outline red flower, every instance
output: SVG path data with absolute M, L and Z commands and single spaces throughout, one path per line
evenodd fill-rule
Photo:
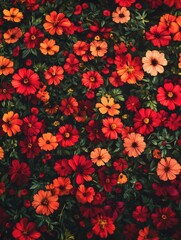
M 133 218 L 137 219 L 136 220 L 136 221 L 141 222 L 146 222 L 150 215 L 147 207 L 143 206 L 136 206 L 136 208 L 133 212 L 132 214 Z
M 181 106 L 181 87 L 178 85 L 173 85 L 173 83 L 169 82 L 167 83 L 165 83 L 163 87 L 159 87 L 158 90 L 157 96 L 156 96 L 158 103 L 159 101 L 161 105 L 168 107 L 169 110 L 174 110 L 177 106 Z
M 134 3 L 135 3 L 136 0 L 114 0 L 116 1 L 114 2 L 119 4 L 119 6 L 124 7 L 129 7 Z
M 99 36 L 100 38 L 100 36 L 104 39 L 109 39 L 110 37 L 110 33 L 112 29 L 113 28 L 108 27 L 110 28 L 106 27 L 100 27 L 98 23 L 95 21 L 94 20 L 94 25 L 92 25 L 89 27 L 91 32 L 90 31 L 87 35 L 87 38 L 93 38 L 97 36 Z
M 38 141 L 36 136 L 31 136 L 33 137 L 28 137 L 24 139 L 25 140 L 19 142 L 19 145 L 21 149 L 21 153 L 26 155 L 27 158 L 34 158 L 39 155 L 40 151 L 40 149 L 38 145 Z
M 160 25 L 155 25 L 150 28 L 150 32 L 146 32 L 146 39 L 152 42 L 153 45 L 158 47 L 160 48 L 162 46 L 167 46 L 171 40 L 170 32 L 164 28 Z
M 120 119 L 119 118 L 115 118 L 109 117 L 110 118 L 103 119 L 102 122 L 103 124 L 102 131 L 106 138 L 115 139 L 119 138 L 118 137 L 118 133 L 119 135 L 122 131 L 123 125 Z
M 176 113 L 172 113 L 164 122 L 164 126 L 167 127 L 173 131 L 174 131 L 178 130 L 181 126 L 181 116 L 177 115 Z
M 103 186 L 105 191 L 107 192 L 111 192 L 113 187 L 117 185 L 118 174 L 114 174 L 110 175 L 107 174 L 107 167 L 102 167 L 102 168 L 98 170 L 98 174 L 100 186 Z
M 117 71 L 113 71 L 110 77 L 109 78 L 110 85 L 111 83 L 115 88 L 116 86 L 116 88 L 121 86 L 125 84 L 124 83 L 123 80 L 122 82 L 118 74 L 117 75 Z
M 113 162 L 113 167 L 114 167 L 116 171 L 122 172 L 126 169 L 128 168 L 128 164 L 126 160 L 122 158 L 120 158 L 116 160 Z
M 169 228 L 171 228 L 177 224 L 178 223 L 178 219 L 176 218 L 176 214 L 170 207 L 166 207 L 164 208 L 160 208 L 156 209 L 156 212 L 151 215 L 154 225 L 158 228 L 157 229 L 161 230 L 165 230 Z
M 86 188 L 85 185 L 81 184 L 76 192 L 76 195 L 75 195 L 78 202 L 79 202 L 83 204 L 87 203 L 91 203 L 92 202 L 94 198 L 95 192 L 93 187 L 90 187 Z
M 92 90 L 99 88 L 103 83 L 104 82 L 102 76 L 96 71 L 89 71 L 85 73 L 82 76 L 82 84 L 89 89 L 94 89 Z
M 40 42 L 41 42 L 44 37 L 44 33 L 38 29 L 34 26 L 33 26 L 29 28 L 29 31 L 24 34 L 24 42 L 27 48 L 34 48 L 39 47 Z
M 157 8 L 163 4 L 162 0 L 146 0 L 146 2 L 148 2 L 152 9 L 153 9 Z
M 17 240 L 32 240 L 39 239 L 41 235 L 37 230 L 37 226 L 36 223 L 32 222 L 29 222 L 27 218 L 23 218 L 17 223 L 16 224 L 14 228 L 12 233 L 13 237 Z
M 85 156 L 74 155 L 72 159 L 67 161 L 69 165 L 75 173 L 76 177 L 76 183 L 79 184 L 83 184 L 85 180 L 86 181 L 91 181 L 92 179 L 92 175 L 94 171 L 94 168 L 92 166 L 92 161 L 86 159 Z
M 140 105 L 140 102 L 138 97 L 134 96 L 129 96 L 126 101 L 125 103 L 126 105 L 127 110 L 131 111 L 135 111 L 135 112 L 139 109 Z
M 112 219 L 106 216 L 99 216 L 97 217 L 92 219 L 92 223 L 93 227 L 92 229 L 93 233 L 97 235 L 101 238 L 107 238 L 109 234 L 112 235 L 114 233 L 115 229 L 116 229 L 114 224 L 113 223 Z
M 59 108 L 66 116 L 70 116 L 68 115 L 74 114 L 78 112 L 78 104 L 77 100 L 73 97 L 72 96 L 67 99 L 62 99 L 60 108 Z
M 14 74 L 12 78 L 12 86 L 16 89 L 17 93 L 22 94 L 25 96 L 32 94 L 35 94 L 36 90 L 40 87 L 39 76 L 33 70 L 24 68 L 20 68 L 18 71 L 18 73 Z
M 129 224 L 127 224 L 124 228 L 123 233 L 125 237 L 125 240 L 133 240 L 138 233 L 138 229 L 135 224 L 131 223 Z
M 61 145 L 59 146 L 66 147 L 74 146 L 77 141 L 78 143 L 79 137 L 79 133 L 77 129 L 75 128 L 70 124 L 66 124 L 65 126 L 61 126 L 59 129 L 57 135 L 56 133 L 57 142 Z
M 3 208 L 0 207 L 0 216 L 1 216 L 0 220 L 0 224 L 1 226 L 4 225 L 8 218 L 8 215 Z
M 62 159 L 57 161 L 56 160 L 54 167 L 54 169 L 57 173 L 58 174 L 63 177 L 65 177 L 72 173 L 72 168 L 69 166 L 68 161 L 67 159 Z
M 0 182 L 0 196 L 3 195 L 6 190 L 6 188 L 4 182 Z
M 15 91 L 13 87 L 11 86 L 12 85 L 5 82 L 2 82 L 0 89 L 0 101 L 11 100 L 12 100 L 12 95 Z
M 28 117 L 23 118 L 23 122 L 22 129 L 24 135 L 29 136 L 38 135 L 41 131 L 43 125 L 42 122 L 38 121 L 38 118 L 34 115 L 29 115 L 31 116 L 26 116 Z
M 63 68 L 60 66 L 55 66 L 55 65 L 49 68 L 49 69 L 45 71 L 44 75 L 46 80 L 47 80 L 48 84 L 48 85 L 52 85 L 52 84 L 56 86 L 57 85 L 63 80 L 64 76 L 63 74 L 64 72 Z
M 67 59 L 66 60 L 66 64 L 65 62 L 63 69 L 64 67 L 64 69 L 67 73 L 72 75 L 79 71 L 79 61 L 75 56 L 75 55 L 71 53 L 71 55 L 70 53 Z
M 30 175 L 31 177 L 31 173 L 30 168 L 27 163 L 23 162 L 21 164 L 19 160 L 13 160 L 12 163 L 11 167 L 10 165 L 9 168 L 8 174 L 10 177 L 12 182 L 17 184 L 18 185 L 22 185 L 28 182 L 29 180 Z
M 94 142 L 95 143 L 100 142 L 101 140 L 101 142 L 105 140 L 105 138 L 100 128 L 98 121 L 92 120 L 91 119 L 88 123 L 88 125 L 86 127 L 86 131 L 88 132 L 88 136 L 87 136 L 89 140 Z
M 158 113 L 151 109 L 152 108 L 146 108 L 148 109 L 141 108 L 135 115 L 133 120 L 134 122 L 134 127 L 138 133 L 146 135 L 149 134 L 154 131 L 154 127 L 158 127 L 161 121 L 160 120 Z
M 174 6 L 178 9 L 181 9 L 181 2 L 178 0 L 164 0 L 164 4 L 165 4 L 170 7 L 170 8 Z

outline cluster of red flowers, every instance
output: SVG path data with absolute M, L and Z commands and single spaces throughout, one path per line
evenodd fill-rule
M 51 239 L 111 239 L 138 240 L 149 239 L 158 240 L 167 239 L 180 240 L 181 172 L 180 152 L 181 148 L 181 117 L 180 113 L 181 101 L 181 54 L 180 50 L 181 34 L 181 17 L 179 13 L 181 6 L 180 0 L 124 0 L 70 1 L 46 0 L 12 0 L 8 1 L 3 0 L 0 9 L 0 78 L 0 139 L 0 238 L 20 240 Z

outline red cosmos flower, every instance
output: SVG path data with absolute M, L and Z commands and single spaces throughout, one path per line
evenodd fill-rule
M 135 224 L 131 223 L 129 224 L 127 224 L 124 228 L 123 233 L 125 237 L 125 240 L 133 240 L 138 233 L 138 229 Z
M 27 218 L 23 218 L 17 223 L 13 229 L 12 236 L 17 240 L 32 240 L 39 239 L 41 235 L 40 232 L 37 231 L 37 227 L 36 223 L 32 222 L 29 222 Z
M 126 105 L 127 110 L 136 112 L 139 108 L 141 104 L 140 105 L 140 101 L 138 97 L 134 96 L 129 96 L 126 101 L 125 103 Z
M 146 222 L 150 215 L 150 214 L 147 207 L 143 206 L 136 206 L 136 207 L 132 214 L 133 218 L 137 219 L 136 220 L 136 221 L 141 222 Z
M 115 87 L 119 87 L 123 85 L 124 85 L 124 84 L 123 80 L 122 82 L 118 74 L 117 75 L 117 71 L 113 71 L 110 77 L 109 78 L 109 82 Z
M 57 173 L 58 174 L 63 177 L 65 177 L 72 173 L 72 168 L 69 166 L 68 161 L 67 159 L 62 159 L 57 161 L 56 160 L 54 167 L 54 169 Z
M 165 4 L 170 7 L 170 8 L 174 6 L 178 9 L 181 9 L 181 2 L 178 0 L 164 0 L 164 4 Z
M 61 126 L 59 129 L 57 134 L 56 135 L 57 141 L 60 145 L 61 146 L 65 148 L 66 147 L 74 146 L 77 141 L 78 143 L 79 137 L 79 133 L 77 129 L 75 128 L 70 124 L 66 124 L 65 126 Z
M 52 85 L 52 84 L 56 86 L 57 85 L 63 80 L 64 76 L 63 74 L 64 72 L 63 68 L 60 66 L 56 66 L 54 65 L 44 72 L 45 79 L 47 80 L 48 84 L 48 85 Z
M 144 229 L 141 229 L 138 234 L 139 234 L 137 240 L 146 240 L 144 239 L 151 240 L 160 240 L 160 237 L 159 239 L 158 235 L 157 231 L 156 231 L 149 228 L 151 227 L 148 226 L 144 227 Z
M 148 2 L 152 9 L 153 9 L 157 8 L 163 4 L 163 1 L 161 0 L 146 0 L 146 2 Z
M 53 183 L 54 189 L 53 189 L 55 193 L 56 194 L 60 196 L 67 195 L 69 195 L 71 190 L 73 187 L 71 183 L 70 178 L 66 177 L 68 178 L 62 177 L 57 177 L 59 178 L 55 178 L 53 181 Z
M 12 182 L 15 183 L 20 186 L 21 185 L 22 185 L 28 182 L 29 178 L 31 175 L 30 167 L 29 167 L 27 163 L 23 162 L 21 164 L 19 160 L 13 160 L 11 166 L 9 166 L 8 174 L 10 177 Z
M 58 108 L 67 116 L 68 116 L 72 114 L 74 114 L 78 112 L 78 104 L 77 100 L 73 97 L 72 96 L 67 99 L 62 99 L 61 104 L 62 105 Z
M 41 42 L 44 37 L 44 33 L 40 30 L 34 26 L 33 26 L 29 28 L 28 33 L 27 31 L 24 35 L 24 42 L 27 48 L 34 48 L 39 47 L 40 42 Z
M 166 46 L 170 43 L 171 39 L 170 32 L 167 30 L 161 25 L 155 25 L 151 27 L 149 32 L 146 32 L 146 39 L 152 42 L 153 45 L 158 47 L 160 48 L 162 46 Z
M 86 188 L 85 185 L 81 184 L 76 192 L 75 196 L 76 196 L 77 201 L 83 204 L 87 203 L 91 203 L 92 202 L 94 198 L 95 192 L 93 187 L 90 187 Z
M 17 93 L 22 94 L 25 96 L 32 94 L 35 94 L 36 90 L 40 87 L 40 83 L 38 74 L 36 74 L 33 70 L 24 68 L 22 68 L 18 70 L 18 73 L 14 74 L 12 77 L 12 86 L 16 89 Z
M 99 123 L 99 122 L 94 120 L 90 120 L 88 123 L 88 125 L 86 127 L 86 131 L 88 132 L 88 136 L 87 136 L 89 140 L 95 143 L 100 142 L 101 140 L 101 142 L 105 141 L 105 138 L 100 128 Z
M 106 167 L 102 167 L 102 168 L 98 170 L 98 174 L 100 186 L 103 186 L 105 191 L 107 192 L 111 192 L 113 187 L 117 185 L 118 174 L 116 174 L 108 175 L 107 172 L 108 168 Z
M 0 207 L 0 216 L 1 216 L 0 220 L 0 224 L 1 226 L 5 224 L 5 223 L 8 219 L 8 215 L 3 208 Z
M 159 87 L 157 91 L 158 92 L 156 96 L 158 103 L 159 101 L 161 105 L 168 107 L 169 110 L 174 110 L 177 106 L 181 106 L 181 87 L 178 85 L 173 85 L 173 83 L 171 82 L 166 82 L 163 87 Z
M 116 1 L 114 2 L 119 4 L 119 6 L 124 7 L 129 7 L 137 0 L 114 0 Z
M 104 206 L 104 211 L 106 215 L 106 216 L 110 217 L 113 221 L 113 222 L 123 213 L 124 209 L 124 202 L 120 201 L 116 202 L 112 202 L 112 200 L 109 204 L 109 205 Z
M 122 158 L 120 158 L 116 160 L 113 162 L 113 167 L 114 167 L 116 171 L 122 172 L 126 169 L 128 168 L 128 164 L 126 160 Z
M 79 107 L 78 112 L 75 114 L 74 115 L 76 121 L 79 122 L 85 122 L 89 115 L 90 118 L 94 112 L 93 107 L 93 105 L 91 101 L 89 100 L 80 100 L 78 103 Z
M 118 133 L 119 135 L 122 131 L 123 125 L 120 119 L 118 118 L 114 118 L 110 117 L 102 120 L 103 125 L 102 130 L 103 133 L 106 138 L 115 139 L 119 138 L 118 137 Z
M 92 161 L 86 159 L 84 155 L 78 156 L 80 155 L 74 155 L 72 159 L 68 160 L 68 163 L 69 165 L 75 173 L 76 177 L 76 183 L 79 184 L 83 184 L 85 180 L 86 181 L 91 181 L 92 179 L 92 175 L 94 171 L 94 168 L 92 166 Z
M 28 137 L 23 140 L 22 139 L 19 143 L 21 149 L 21 153 L 26 155 L 27 158 L 34 158 L 39 155 L 40 151 L 40 149 L 38 145 L 38 143 L 37 136 L 31 136 L 33 137 Z
M 11 100 L 12 100 L 12 95 L 15 91 L 11 84 L 4 82 L 3 81 L 0 87 L 0 101 Z
M 136 112 L 134 117 L 133 119 L 134 123 L 134 127 L 135 129 L 138 133 L 146 135 L 149 134 L 154 131 L 154 127 L 158 127 L 160 124 L 160 119 L 159 114 L 150 108 L 145 108 L 147 109 L 142 108 L 137 112 Z
M 110 33 L 112 30 L 112 28 L 108 27 L 110 28 L 106 27 L 100 27 L 98 23 L 99 22 L 94 21 L 94 25 L 92 25 L 89 27 L 91 32 L 90 31 L 87 35 L 87 38 L 93 38 L 97 36 L 98 38 L 102 37 L 104 39 L 109 39 L 110 37 Z
M 63 67 L 64 69 L 67 73 L 72 75 L 79 71 L 79 61 L 75 56 L 75 55 L 71 53 L 66 60 L 66 62 Z
M 178 223 L 178 219 L 176 218 L 176 214 L 170 207 L 166 207 L 164 208 L 160 208 L 156 209 L 155 213 L 152 213 L 151 215 L 153 222 L 153 223 L 157 228 L 157 229 L 161 230 L 165 230 L 173 227 Z
M 112 219 L 106 216 L 104 216 L 100 215 L 102 216 L 98 216 L 95 218 L 91 219 L 92 224 L 93 226 L 92 230 L 94 234 L 99 236 L 101 238 L 107 238 L 109 234 L 112 235 L 114 233 L 115 229 L 116 229 L 114 224 L 113 223 Z
M 29 115 L 31 116 L 24 117 L 23 120 L 22 131 L 24 135 L 29 136 L 37 135 L 41 132 L 43 124 L 42 122 L 38 121 L 38 118 L 34 115 Z
M 39 7 L 39 3 L 38 5 L 37 0 L 26 0 L 26 8 L 31 11 L 36 11 Z
M 174 131 L 178 130 L 181 126 L 181 116 L 177 115 L 176 113 L 172 113 L 164 122 L 164 126 L 167 127 L 173 131 Z
M 74 53 L 78 56 L 82 56 L 86 54 L 86 53 L 89 49 L 89 44 L 86 42 L 82 41 L 78 41 L 73 45 L 73 49 Z
M 96 71 L 89 71 L 85 73 L 82 76 L 82 84 L 86 87 L 90 89 L 96 89 L 100 87 L 104 82 L 102 76 Z

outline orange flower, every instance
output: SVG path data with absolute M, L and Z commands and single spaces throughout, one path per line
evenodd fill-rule
M 160 159 L 161 157 L 161 151 L 158 149 L 154 149 L 152 153 L 153 157 L 157 159 Z
M 53 11 L 49 14 L 51 15 L 46 15 L 45 20 L 46 18 L 46 22 L 43 25 L 46 32 L 47 32 L 51 35 L 54 35 L 56 33 L 58 35 L 62 35 L 63 33 L 63 28 L 69 28 L 71 25 L 71 23 L 68 18 L 65 18 L 65 15 L 62 13 L 58 13 L 55 11 Z
M 76 193 L 76 197 L 77 201 L 83 204 L 88 203 L 86 202 L 90 203 L 92 202 L 94 198 L 95 192 L 93 187 L 88 187 L 86 190 L 85 185 L 81 184 L 78 189 Z
M 73 46 L 73 50 L 76 55 L 81 56 L 85 55 L 89 48 L 89 44 L 83 41 L 77 41 Z
M 170 33 L 174 34 L 175 33 L 179 31 L 179 26 L 176 21 L 176 16 L 169 14 L 164 14 L 160 19 L 159 25 L 163 27 L 164 29 L 168 29 Z
M 0 159 L 1 161 L 4 157 L 4 151 L 2 147 L 0 147 Z
M 116 9 L 112 14 L 112 20 L 116 23 L 123 23 L 121 24 L 128 22 L 130 19 L 130 12 L 126 7 L 122 7 L 121 9 L 121 7 L 117 7 Z
M 170 180 L 174 180 L 176 177 L 176 175 L 180 174 L 181 170 L 181 166 L 177 161 L 177 160 L 170 157 L 166 157 L 166 159 L 162 158 L 158 164 L 157 167 L 156 172 L 160 179 L 164 181 Z
M 157 76 L 158 73 L 163 73 L 164 71 L 163 65 L 164 66 L 168 65 L 167 64 L 167 59 L 166 61 L 164 53 L 161 53 L 156 50 L 150 51 L 149 49 L 146 53 L 146 57 L 143 57 L 142 60 L 143 66 L 143 70 L 148 73 L 152 76 Z
M 4 16 L 2 17 L 8 21 L 16 22 L 20 22 L 23 18 L 23 16 L 22 12 L 20 12 L 18 8 L 10 8 L 10 10 L 8 10 L 4 9 L 3 12 Z
M 181 29 L 180 31 L 181 27 L 181 16 L 178 16 L 176 19 L 176 23 L 178 24 L 179 28 L 178 32 L 176 33 L 175 34 L 173 38 L 174 41 L 181 41 Z
M 53 180 L 54 190 L 55 194 L 60 195 L 58 196 L 69 195 L 71 190 L 73 187 L 71 183 L 70 178 L 60 177 L 57 178 Z
M 48 132 L 49 133 L 44 133 L 38 140 L 38 144 L 41 149 L 41 150 L 50 151 L 57 148 L 58 144 L 57 141 L 56 136 L 53 136 L 52 133 Z
M 36 95 L 36 97 L 42 101 L 42 102 L 47 103 L 50 98 L 50 96 L 48 92 L 49 91 L 45 91 L 46 87 L 46 85 L 44 85 L 43 87 L 42 85 L 42 89 L 41 87 Z
M 110 97 L 104 97 L 104 95 L 101 99 L 101 103 L 97 103 L 96 106 L 96 108 L 98 108 L 101 114 L 105 114 L 108 113 L 108 115 L 113 116 L 119 114 L 120 111 L 118 110 L 120 107 L 120 105 L 119 104 L 115 104 L 114 102 L 114 98 Z
M 144 150 L 146 146 L 146 143 L 144 141 L 144 137 L 140 135 L 142 134 L 131 132 L 133 133 L 128 134 L 127 137 L 124 138 L 124 142 L 123 146 L 124 144 L 125 150 L 129 153 L 127 153 L 129 157 L 136 157 L 141 154 Z
M 38 214 L 47 215 L 47 216 L 51 214 L 56 210 L 58 209 L 59 205 L 58 200 L 58 196 L 56 195 L 52 195 L 51 191 L 47 191 L 39 190 L 38 193 L 33 196 L 33 200 L 32 205 L 36 210 L 37 215 Z
M 41 44 L 40 42 L 40 52 L 41 50 L 42 54 L 47 55 L 54 55 L 54 54 L 59 52 L 60 47 L 57 45 L 56 44 L 55 40 L 46 38 Z
M 142 80 L 144 75 L 143 71 L 141 70 L 142 66 L 141 59 L 138 57 L 132 58 L 131 54 L 127 54 L 125 57 L 125 59 L 121 65 L 117 70 L 118 75 L 119 75 L 122 82 L 126 82 L 130 84 L 135 84 L 137 80 Z
M 106 53 L 108 48 L 108 44 L 104 41 L 97 41 L 95 40 L 91 42 L 90 45 L 90 51 L 93 56 L 98 57 L 103 57 Z
M 14 67 L 14 63 L 10 60 L 2 56 L 0 56 L 0 75 L 2 75 L 2 74 L 6 76 L 13 73 L 14 72 L 14 68 L 12 67 Z
M 3 35 L 5 42 L 9 44 L 14 43 L 16 43 L 19 39 L 20 37 L 21 39 L 22 33 L 22 32 L 20 28 L 16 27 L 14 28 L 8 29 L 7 32 L 6 31 Z
M 90 157 L 93 163 L 94 163 L 98 166 L 104 166 L 106 162 L 107 163 L 111 158 L 111 155 L 109 153 L 106 149 L 96 148 L 90 153 Z
M 21 126 L 23 122 L 20 118 L 19 120 L 19 114 L 17 113 L 12 112 L 14 111 L 9 111 L 9 112 L 4 114 L 2 118 L 2 119 L 4 123 L 2 124 L 2 128 L 4 132 L 8 134 L 9 137 L 11 137 L 11 136 L 16 134 L 16 133 L 21 131 L 20 126 Z
M 128 180 L 127 176 L 125 174 L 121 173 L 120 173 L 118 177 L 117 184 L 123 184 L 127 182 Z
M 179 59 L 178 68 L 181 69 L 181 53 L 179 53 Z

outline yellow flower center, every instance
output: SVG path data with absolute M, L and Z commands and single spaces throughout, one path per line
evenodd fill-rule
M 90 79 L 89 79 L 91 82 L 95 82 L 95 77 L 90 77 Z
M 99 39 L 100 41 L 100 36 L 97 35 L 97 37 L 96 35 L 94 39 L 98 41 Z
M 167 96 L 170 98 L 174 97 L 173 96 L 173 93 L 172 92 L 168 92 Z
M 149 118 L 146 118 L 143 120 L 145 124 L 148 124 L 150 122 Z
M 64 135 L 65 138 L 69 138 L 70 137 L 70 133 L 66 132 Z
M 132 66 L 128 66 L 127 68 L 127 72 L 131 74 L 134 70 L 134 67 Z
M 161 216 L 163 220 L 166 220 L 167 218 L 167 216 L 163 214 L 162 216 Z
M 103 230 L 107 224 L 107 220 L 103 219 L 99 219 L 99 222 L 98 220 L 100 228 Z
M 31 37 L 31 40 L 35 40 L 36 38 L 35 34 L 34 36 L 33 34 Z
M 114 124 L 111 124 L 111 128 L 112 130 L 116 129 L 117 125 L 116 127 L 116 124 L 112 123 Z

